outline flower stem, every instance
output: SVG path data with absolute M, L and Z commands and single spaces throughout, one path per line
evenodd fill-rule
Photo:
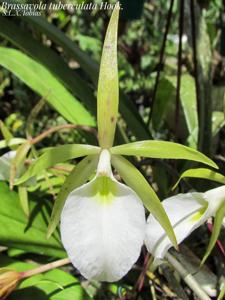
M 34 275 L 48 271 L 56 268 L 70 263 L 70 262 L 69 258 L 65 258 L 63 259 L 62 259 L 49 263 L 33 269 L 23 272 L 20 273 L 20 278 L 22 279 L 33 276 Z
M 180 275 L 182 278 L 194 293 L 198 296 L 200 300 L 210 300 L 209 296 L 205 293 L 203 289 L 200 287 L 198 283 L 195 279 L 174 256 L 167 252 L 166 257 L 169 262 L 175 269 Z

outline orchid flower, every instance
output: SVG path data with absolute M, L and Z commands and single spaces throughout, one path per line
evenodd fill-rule
M 84 277 L 91 279 L 109 281 L 117 281 L 128 272 L 139 257 L 144 238 L 145 226 L 145 216 L 144 207 L 141 201 L 135 192 L 125 185 L 118 182 L 114 177 L 112 173 L 110 159 L 110 154 L 108 150 L 103 150 L 100 156 L 96 175 L 93 180 L 70 193 L 67 199 L 61 215 L 61 234 L 63 244 L 72 262 L 78 269 Z
M 210 217 L 214 217 L 217 213 L 219 209 L 225 205 L 225 186 L 221 186 L 210 190 L 204 193 L 193 192 L 191 193 L 181 194 L 165 199 L 162 204 L 169 218 L 174 230 L 178 244 L 179 244 L 197 228 L 206 222 Z M 167 251 L 172 245 L 171 241 L 168 238 L 162 227 L 152 214 L 150 215 L 147 220 L 145 243 L 149 252 L 153 254 L 155 258 L 163 259 Z
M 48 238 L 54 231 L 60 221 L 61 238 L 64 246 L 72 263 L 81 273 L 85 278 L 105 281 L 117 281 L 128 272 L 139 257 L 144 240 L 146 223 L 145 218 L 144 206 L 156 217 L 166 232 L 172 244 L 176 247 L 176 239 L 172 227 L 157 195 L 139 170 L 121 155 L 129 155 L 171 159 L 186 159 L 201 162 L 217 168 L 214 162 L 196 150 L 171 142 L 150 140 L 130 143 L 113 147 L 118 112 L 119 100 L 117 57 L 117 33 L 118 27 L 119 5 L 116 5 L 112 14 L 106 34 L 101 61 L 98 86 L 97 101 L 97 118 L 99 147 L 90 145 L 76 144 L 61 145 L 48 149 L 36 160 L 15 184 L 19 185 L 38 174 L 43 170 L 62 162 L 79 157 L 86 156 L 78 163 L 67 177 L 55 201 L 47 234 Z M 111 163 L 123 180 L 127 185 L 118 182 L 113 175 Z M 94 173 L 94 178 L 88 181 Z

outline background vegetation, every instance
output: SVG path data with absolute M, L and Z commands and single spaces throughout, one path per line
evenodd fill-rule
M 220 173 L 225 174 L 224 138 L 225 134 L 224 104 L 225 80 L 225 3 L 221 0 L 183 0 L 179 1 L 149 0 L 143 1 L 121 0 L 122 8 L 119 29 L 119 44 L 120 116 L 117 129 L 116 143 L 147 139 L 158 139 L 178 142 L 195 148 L 210 156 L 220 166 Z M 77 124 L 77 128 L 60 130 L 50 135 L 35 145 L 34 152 L 46 147 L 67 143 L 97 143 L 95 127 L 96 123 L 96 89 L 102 45 L 111 10 L 69 10 L 43 11 L 41 16 L 0 16 L 0 118 L 2 122 L 2 140 L 10 135 L 22 138 L 34 137 L 50 128 L 69 123 Z M 47 241 L 45 237 L 47 222 L 55 196 L 71 168 L 71 164 L 63 164 L 39 177 L 35 186 L 28 188 L 29 216 L 26 216 L 21 207 L 23 201 L 16 188 L 11 192 L 5 183 L 0 183 L 0 242 L 1 246 L 0 263 L 1 267 L 14 268 L 21 271 L 31 268 L 37 263 L 44 264 L 66 256 L 61 244 L 58 233 Z M 194 299 L 194 296 L 169 263 L 163 264 L 154 274 L 149 271 L 145 274 L 146 263 L 148 257 L 144 248 L 142 254 L 136 266 L 121 282 L 114 284 L 87 282 L 70 266 L 50 271 L 41 275 L 37 275 L 23 281 L 8 299 L 68 299 Z M 178 192 L 184 192 L 194 189 L 201 191 L 217 186 L 214 182 L 197 180 L 183 180 L 174 193 L 172 188 L 182 172 L 188 168 L 198 166 L 192 163 L 161 160 L 141 159 L 134 162 L 153 186 L 161 199 Z M 203 255 L 210 237 L 210 225 L 199 228 L 185 243 L 181 248 L 181 254 L 176 254 L 177 260 L 182 262 L 187 270 L 193 273 L 198 269 L 199 260 Z M 224 233 L 222 229 L 218 243 L 198 278 L 200 284 L 208 284 L 213 299 L 224 276 Z M 81 3 L 85 1 L 64 0 L 63 3 Z M 2 149 L 2 154 L 7 150 Z

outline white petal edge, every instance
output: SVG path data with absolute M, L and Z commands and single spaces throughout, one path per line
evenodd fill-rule
M 0 180 L 9 180 L 10 172 L 10 165 L 11 161 L 15 158 L 16 154 L 16 151 L 9 151 L 0 157 Z
M 62 242 L 72 263 L 80 272 L 86 278 L 95 280 L 112 282 L 117 281 L 123 277 L 132 267 L 139 257 L 144 238 L 146 222 L 145 221 L 145 214 L 143 205 L 136 193 L 126 186 L 118 182 L 107 177 L 114 186 L 114 192 L 110 194 L 110 202 L 103 202 L 99 199 L 97 194 L 93 195 L 93 192 L 96 188 L 97 177 L 90 182 L 73 191 L 68 197 L 62 212 L 61 219 L 61 234 Z
M 174 229 L 178 244 L 180 243 L 197 228 L 203 224 L 210 217 L 215 215 L 216 211 L 225 199 L 225 186 L 221 186 L 221 187 L 210 190 L 204 193 L 193 193 L 181 194 L 165 199 L 162 204 L 169 218 Z M 151 253 L 158 259 L 162 259 L 165 255 L 167 251 L 172 245 L 165 232 L 156 219 L 151 214 L 147 220 L 145 243 L 148 250 Z
M 191 220 L 194 214 L 195 214 L 205 206 L 207 206 L 207 202 L 203 198 L 203 194 L 199 193 L 188 193 L 186 194 L 179 194 L 175 196 L 165 199 L 162 204 L 169 218 L 174 230 L 177 240 L 178 244 L 184 240 L 196 227 L 196 223 Z M 155 258 L 162 259 L 167 251 L 172 245 L 166 234 L 164 230 L 158 222 L 153 215 L 150 215 L 147 220 L 145 243 L 148 250 Z M 199 220 L 196 221 L 199 222 Z

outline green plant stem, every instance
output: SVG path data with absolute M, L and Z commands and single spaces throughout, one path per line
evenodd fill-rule
M 66 258 L 62 259 L 55 261 L 54 262 L 43 265 L 34 269 L 23 272 L 20 273 L 20 278 L 22 279 L 30 277 L 34 275 L 49 271 L 50 270 L 66 265 L 70 263 L 70 262 L 69 258 Z
M 199 285 L 197 281 L 195 279 L 184 267 L 173 255 L 168 252 L 167 251 L 166 258 L 168 261 L 180 275 L 185 282 L 190 288 L 199 298 L 201 300 L 210 300 L 210 298 Z

